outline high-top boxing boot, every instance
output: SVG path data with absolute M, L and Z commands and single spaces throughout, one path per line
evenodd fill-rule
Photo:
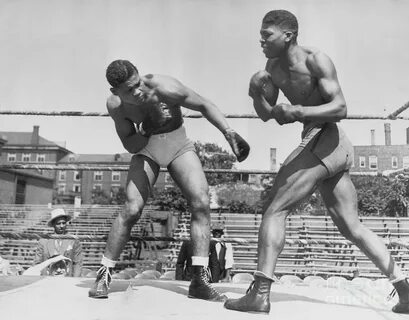
M 112 270 L 111 268 L 105 266 L 101 266 L 97 272 L 97 276 L 93 286 L 88 292 L 89 296 L 89 297 L 94 298 L 101 299 L 108 298 L 108 291 L 112 278 L 111 274 Z
M 403 279 L 394 283 L 393 282 L 394 290 L 390 296 L 393 297 L 395 293 L 397 293 L 399 297 L 399 301 L 392 309 L 393 312 L 398 313 L 402 313 L 409 314 L 409 284 L 407 280 L 408 279 Z
M 261 313 L 268 314 L 270 310 L 270 292 L 271 286 L 273 279 L 266 276 L 264 273 L 256 271 L 254 274 L 254 280 L 251 284 L 246 293 L 246 295 L 241 298 L 237 299 L 229 299 L 225 302 L 224 307 L 228 309 L 245 312 L 257 313 Z
M 226 301 L 227 297 L 221 294 L 211 286 L 209 280 L 211 276 L 208 268 L 203 266 L 192 266 L 192 279 L 189 288 L 188 298 L 192 298 L 201 299 L 205 300 L 218 302 L 222 302 Z

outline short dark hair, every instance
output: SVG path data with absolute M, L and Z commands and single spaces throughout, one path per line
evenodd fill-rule
M 106 76 L 107 80 L 112 87 L 116 87 L 123 83 L 131 77 L 134 73 L 138 73 L 137 69 L 130 61 L 126 60 L 116 60 L 112 62 L 111 62 L 107 68 L 106 72 Z
M 262 22 L 267 24 L 271 24 L 277 26 L 278 26 L 282 29 L 285 29 L 292 32 L 296 35 L 298 34 L 298 23 L 297 19 L 294 14 L 288 11 L 284 10 L 272 10 L 265 15 Z

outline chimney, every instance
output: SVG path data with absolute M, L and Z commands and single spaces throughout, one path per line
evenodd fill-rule
M 33 126 L 33 130 L 31 138 L 31 144 L 34 145 L 38 145 L 39 143 L 39 127 L 40 126 L 37 125 Z
M 373 129 L 371 129 L 371 145 L 374 146 L 375 144 L 375 130 Z
M 390 146 L 391 144 L 391 127 L 390 123 L 386 123 L 384 124 L 385 136 L 385 144 L 386 146 Z
M 409 146 L 409 126 L 406 130 L 406 142 Z
M 277 172 L 277 165 L 276 152 L 276 148 L 270 148 L 270 170 L 274 172 Z

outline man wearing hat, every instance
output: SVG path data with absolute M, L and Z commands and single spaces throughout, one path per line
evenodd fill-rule
M 211 251 L 213 251 L 213 246 L 217 256 L 217 261 L 216 265 L 218 269 L 219 277 L 220 282 L 230 282 L 230 272 L 234 264 L 233 251 L 231 243 L 226 243 L 223 238 L 224 233 L 224 229 L 225 229 L 223 224 L 218 223 L 212 226 L 211 230 L 213 237 L 210 243 Z
M 58 275 L 64 274 L 61 270 L 61 266 L 63 261 L 65 266 L 65 276 L 72 276 L 77 277 L 81 276 L 81 272 L 83 261 L 82 247 L 80 241 L 75 236 L 67 234 L 67 223 L 71 220 L 71 216 L 65 213 L 64 209 L 59 208 L 53 210 L 51 213 L 51 217 L 47 224 L 50 227 L 54 228 L 54 234 L 52 238 L 48 239 L 43 238 L 39 241 L 34 260 L 34 265 L 39 265 L 44 266 L 41 271 L 41 275 L 55 275 L 56 266 L 53 265 L 57 263 L 59 264 Z

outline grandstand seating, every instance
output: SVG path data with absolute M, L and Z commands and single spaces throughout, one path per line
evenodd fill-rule
M 33 240 L 22 239 L 18 239 L 7 237 L 0 237 L 0 256 L 8 260 L 13 264 L 26 268 L 32 265 L 33 260 L 38 241 L 34 236 L 37 234 L 49 234 L 54 231 L 47 225 L 50 209 L 44 206 L 0 206 L 0 232 L 5 233 L 15 234 L 22 233 L 33 236 Z M 106 237 L 113 221 L 123 207 L 121 206 L 83 206 L 80 208 L 64 207 L 67 213 L 71 214 L 75 218 L 70 222 L 69 231 L 72 235 L 95 237 Z M 105 246 L 105 240 L 100 239 L 96 241 L 83 241 L 82 244 L 84 256 L 84 267 L 95 269 L 100 263 Z M 135 265 L 133 254 L 135 249 L 130 241 L 125 247 L 120 257 L 119 265 L 123 267 Z M 132 236 L 141 236 L 143 228 L 150 222 L 148 215 L 155 209 L 149 206 L 145 209 L 141 218 L 132 230 Z
M 295 241 L 286 245 L 278 260 L 276 271 L 277 275 L 291 275 L 306 276 L 310 275 L 377 278 L 382 276 L 379 271 L 360 250 L 344 239 L 328 216 L 294 215 L 288 217 L 287 224 L 286 239 Z M 52 229 L 46 226 L 50 209 L 44 206 L 4 206 L 0 207 L 0 235 L 0 255 L 14 264 L 26 268 L 31 265 L 38 240 L 34 237 L 29 239 L 3 235 L 10 233 L 30 235 L 52 233 Z M 105 245 L 105 239 L 113 221 L 122 209 L 122 206 L 84 206 L 77 208 L 66 206 L 65 210 L 74 216 L 69 228 L 70 233 L 83 237 L 89 236 L 91 238 L 81 242 L 85 258 L 84 267 L 94 271 L 99 264 Z M 211 213 L 212 224 L 221 223 L 225 225 L 225 239 L 237 240 L 233 244 L 235 262 L 233 274 L 255 271 L 257 260 L 257 234 L 261 219 L 261 214 Z M 392 238 L 401 238 L 405 239 L 409 237 L 409 218 L 360 217 L 363 223 L 385 240 Z M 162 260 L 162 272 L 174 271 L 176 259 L 180 249 L 181 241 L 170 241 Z M 130 241 L 121 254 L 119 268 L 133 267 L 145 264 L 155 268 L 151 262 L 135 261 L 135 248 Z M 174 238 L 181 239 L 189 237 L 190 225 L 190 213 L 180 213 L 177 227 L 174 231 Z M 154 207 L 148 206 L 132 231 L 132 236 L 141 236 L 145 227 L 151 224 L 150 214 L 158 210 Z M 404 271 L 408 271 L 409 253 L 407 248 L 387 246 Z M 150 236 L 162 236 L 161 231 L 156 229 Z M 153 257 L 157 254 L 155 247 L 150 245 Z M 314 242 L 314 240 L 327 240 L 332 242 L 327 244 L 322 241 Z

